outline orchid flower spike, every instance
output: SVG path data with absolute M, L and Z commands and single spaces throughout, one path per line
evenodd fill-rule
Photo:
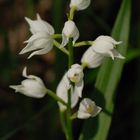
M 52 36 L 54 35 L 54 28 L 48 23 L 40 18 L 39 14 L 37 14 L 37 20 L 32 20 L 26 17 L 25 18 L 25 19 L 29 25 L 30 26 L 30 30 L 32 34 L 32 35 L 29 39 L 24 42 L 25 43 L 27 43 L 26 47 L 22 49 L 20 53 L 18 54 L 22 54 L 33 51 L 28 58 L 28 59 L 32 57 L 34 55 L 40 55 L 48 53 L 53 47 L 53 40 Z
M 75 7 L 77 11 L 84 10 L 85 9 L 90 5 L 91 1 L 92 0 L 71 0 L 70 4 L 70 8 Z
M 115 56 L 117 58 L 124 59 L 124 57 L 115 49 L 116 45 L 118 45 L 122 43 L 122 41 L 118 41 L 118 42 L 111 37 L 109 36 L 102 36 L 104 35 L 100 36 L 97 38 L 96 39 L 93 44 L 92 47 L 93 51 L 97 53 L 101 54 L 105 56 L 110 56 L 114 61 Z
M 73 38 L 73 45 L 79 37 L 79 31 L 75 24 L 72 20 L 69 20 L 65 22 L 64 27 L 62 31 L 62 42 L 60 47 L 62 47 L 66 46 L 66 45 L 69 41 L 70 38 Z
M 97 106 L 96 106 L 95 102 L 88 98 L 84 98 L 80 103 L 80 105 L 79 109 L 77 113 L 77 118 L 82 119 L 86 119 L 90 117 L 94 117 L 100 113 L 101 109 L 101 107 Z
M 84 87 L 83 76 L 84 76 L 82 67 L 78 64 L 73 64 L 71 67 L 65 74 L 57 87 L 56 94 L 67 103 L 68 102 L 68 98 L 69 90 L 71 90 L 71 108 L 75 107 L 79 99 L 82 95 L 83 85 Z M 58 104 L 60 108 L 61 111 L 63 111 L 67 108 L 62 103 L 58 102 Z M 73 85 L 74 83 L 74 87 Z
M 45 96 L 46 92 L 46 88 L 43 82 L 39 77 L 32 75 L 27 75 L 27 69 L 26 66 L 23 70 L 23 74 L 22 72 L 23 77 L 28 78 L 24 80 L 21 82 L 21 85 L 10 85 L 10 89 L 11 88 L 15 90 L 15 92 L 19 92 L 27 96 L 35 98 L 41 98 Z

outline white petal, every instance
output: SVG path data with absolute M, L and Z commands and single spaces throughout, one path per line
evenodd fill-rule
M 75 26 L 76 26 L 74 22 L 70 20 L 69 20 L 65 22 L 64 27 L 62 31 L 62 33 L 66 35 L 68 37 L 72 37 L 72 36 L 75 31 Z
M 42 82 L 41 78 L 38 77 L 33 75 L 27 75 L 27 67 L 24 67 L 22 74 L 22 76 L 29 79 L 33 79 L 36 80 L 36 81 L 44 86 L 43 81 Z
M 97 116 L 100 112 L 101 112 L 102 108 L 98 106 L 97 107 L 96 105 L 95 110 L 91 115 L 93 117 Z
M 69 38 L 73 38 L 73 45 L 79 37 L 79 31 L 74 22 L 70 20 L 69 20 L 65 22 L 64 27 L 62 31 L 62 41 L 61 46 L 65 46 L 68 42 Z
M 84 85 L 84 81 L 83 80 L 78 83 L 75 83 L 75 89 L 76 95 L 77 93 L 79 97 L 82 97 L 82 92 Z
M 82 63 L 86 64 L 88 68 L 95 68 L 99 66 L 103 63 L 104 57 L 104 56 L 93 51 L 91 47 L 89 47 L 83 55 L 81 59 L 81 63 Z
M 37 76 L 33 75 L 27 75 L 27 67 L 24 67 L 22 74 L 22 76 L 26 78 L 35 80 L 41 85 L 45 87 L 44 83 L 43 83 L 42 79 Z
M 72 93 L 71 91 L 71 107 L 74 108 L 77 104 L 79 100 L 79 97 L 75 89 Z
M 60 82 L 57 87 L 56 92 L 57 96 L 64 100 L 66 103 L 67 101 L 68 90 L 70 89 L 70 85 L 69 80 L 68 80 L 66 75 L 68 74 L 65 74 Z M 61 111 L 62 111 L 66 110 L 66 106 L 59 102 L 58 103 L 59 107 Z
M 44 49 L 44 47 L 46 47 L 50 45 L 52 46 L 52 40 L 42 39 L 44 38 L 40 39 L 36 39 L 35 41 L 31 42 L 28 43 L 25 48 L 22 49 L 19 54 L 22 54 L 32 51 L 39 49 Z
M 81 119 L 86 119 L 90 117 L 95 117 L 101 110 L 102 109 L 98 106 L 96 106 L 95 102 L 88 98 L 84 98 L 80 103 L 79 109 L 77 113 L 77 117 Z
M 25 19 L 27 22 L 29 24 L 31 33 L 34 34 L 39 31 L 40 31 L 40 27 L 38 26 L 40 26 L 38 22 L 36 21 L 38 20 L 34 20 L 34 21 L 27 17 L 25 17 Z
M 61 49 L 62 47 L 66 46 L 69 41 L 69 38 L 65 36 L 67 35 L 63 34 L 62 35 L 62 42 L 60 46 Z
M 77 10 L 83 10 L 87 8 L 90 4 L 91 0 L 71 0 L 70 7 L 74 7 L 73 6 L 77 8 Z
M 114 53 L 113 55 L 112 51 L 109 51 L 105 54 L 108 54 L 112 59 L 113 61 L 114 59 Z
M 78 39 L 80 35 L 79 36 L 79 31 L 76 27 L 75 30 L 75 34 L 73 36 L 73 46 Z
M 38 32 L 36 33 L 30 37 L 27 41 L 24 41 L 24 43 L 28 43 L 36 40 L 37 39 L 42 39 L 40 38 L 48 39 L 49 38 L 50 40 L 50 35 L 48 33 L 44 32 Z
M 21 85 L 12 85 L 9 87 L 15 90 L 15 92 L 19 92 L 29 97 L 40 98 L 44 97 L 46 93 L 46 89 L 44 84 L 42 80 L 38 77 L 34 76 L 35 79 L 27 79 L 21 82 Z M 25 72 L 25 68 L 24 70 L 23 74 Z M 32 75 L 29 76 L 32 76 L 33 77 Z M 38 80 L 36 80 L 37 78 Z
M 125 57 L 120 54 L 117 50 L 113 49 L 112 52 L 114 56 L 114 57 L 122 59 L 125 59 Z
M 23 77 L 28 78 L 27 71 L 27 67 L 24 67 L 22 74 Z
M 15 92 L 19 92 L 23 86 L 21 85 L 10 85 L 9 87 L 15 90 Z
M 42 20 L 38 20 L 40 21 L 41 31 L 44 31 L 50 34 L 51 35 L 55 34 L 53 33 L 55 32 L 53 27 L 47 22 L 41 19 Z
M 32 25 L 33 27 L 33 20 L 29 19 L 31 18 L 25 17 L 25 19 L 31 28 Z
M 60 82 L 57 87 L 56 92 L 57 96 L 64 100 L 67 104 L 68 101 L 68 95 L 69 93 L 68 92 L 71 87 L 70 83 L 67 77 L 67 73 L 65 73 L 65 74 Z M 74 91 L 72 91 L 71 96 L 71 108 L 75 107 L 75 106 L 77 103 L 79 99 L 78 94 Z M 59 102 L 58 103 L 59 107 L 61 111 L 62 111 L 66 110 L 66 106 Z
M 43 82 L 41 83 L 33 79 L 27 79 L 23 81 L 22 81 L 21 85 L 22 84 L 24 88 L 24 91 L 20 91 L 21 93 L 27 96 L 37 98 L 41 98 L 45 96 L 46 92 L 45 86 L 44 86 Z
M 81 65 L 77 64 L 73 64 L 69 70 L 68 69 L 67 75 L 70 81 L 76 84 L 77 83 L 81 82 L 84 76 L 83 69 Z
M 95 40 L 98 41 L 96 40 L 100 41 L 98 40 L 103 40 L 111 43 L 115 45 L 121 44 L 123 42 L 121 41 L 117 41 L 111 37 L 109 36 L 102 35 L 100 36 Z
M 42 55 L 47 53 L 53 48 L 51 47 L 53 46 L 49 45 L 47 46 L 42 49 L 35 51 L 29 55 L 28 59 L 30 59 L 32 56 L 37 55 Z
M 106 54 L 106 53 L 114 48 L 114 45 L 112 43 L 102 40 L 96 40 L 98 41 L 95 40 L 94 44 L 92 46 L 93 51 L 98 52 L 96 53 Z
M 30 27 L 30 32 L 31 30 L 32 34 L 35 34 L 37 32 L 44 32 L 42 31 L 46 32 L 51 35 L 54 34 L 54 30 L 52 26 L 48 23 L 45 21 L 41 19 L 39 15 L 37 15 L 37 20 L 32 20 L 26 17 L 25 18 L 25 19 L 28 23 Z
M 91 115 L 91 114 L 86 113 L 79 111 L 78 110 L 77 117 L 77 118 L 82 119 L 87 119 L 92 116 Z

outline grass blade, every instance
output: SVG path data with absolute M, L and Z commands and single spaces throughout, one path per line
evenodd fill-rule
M 98 94 L 97 92 L 95 96 L 99 96 L 100 93 L 100 95 L 98 104 L 102 106 L 103 107 L 103 111 L 102 112 L 99 116 L 99 118 L 94 118 L 86 121 L 84 127 L 83 132 L 84 133 L 80 135 L 80 140 L 106 140 L 108 135 L 108 133 L 110 126 L 112 118 L 110 114 L 114 113 L 113 112 L 114 106 L 113 99 L 115 92 L 116 89 L 119 82 L 124 64 L 124 60 L 118 60 L 112 61 L 110 58 L 106 60 L 106 61 L 102 66 L 99 71 L 96 82 L 95 86 L 97 90 Z M 126 56 L 127 49 L 128 43 L 129 33 L 130 25 L 131 5 L 131 1 L 129 0 L 123 0 L 122 4 L 115 23 L 111 36 L 115 38 L 116 40 L 120 40 L 123 41 L 123 44 L 119 46 L 118 50 L 125 56 Z

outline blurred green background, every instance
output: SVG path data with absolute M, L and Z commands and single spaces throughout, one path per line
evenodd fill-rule
M 33 74 L 41 77 L 44 81 L 47 87 L 55 91 L 56 87 L 67 67 L 67 58 L 59 50 L 55 49 L 47 54 L 40 56 L 35 56 L 29 60 L 26 59 L 28 55 L 17 55 L 25 45 L 23 43 L 30 35 L 28 26 L 24 19 L 25 16 L 35 19 L 36 13 L 39 13 L 42 18 L 50 23 L 54 26 L 56 33 L 60 33 L 63 27 L 63 23 L 67 20 L 66 14 L 69 9 L 69 1 L 63 0 L 0 0 L 0 15 L 1 19 L 0 24 L 0 140 L 54 140 L 58 139 L 63 140 L 65 138 L 61 130 L 61 126 L 59 118 L 58 106 L 51 98 L 46 95 L 46 97 L 42 99 L 33 99 L 17 93 L 15 94 L 13 90 L 9 89 L 9 85 L 14 84 L 19 84 L 23 78 L 21 75 L 23 67 L 27 65 L 29 74 Z M 140 13 L 140 0 L 132 0 L 132 10 L 129 43 L 127 57 L 120 82 L 117 88 L 117 91 L 114 98 L 115 108 L 114 112 L 112 116 L 113 118 L 107 140 L 140 140 L 140 80 Z M 80 40 L 93 40 L 100 35 L 110 35 L 118 12 L 122 1 L 120 0 L 93 0 L 88 9 L 76 13 L 75 20 L 80 32 Z M 85 81 L 84 96 L 89 96 L 93 93 L 94 85 L 98 71 L 98 69 L 92 70 L 85 69 Z M 74 138 L 77 140 L 78 138 L 84 122 L 83 120 L 75 120 L 73 126 Z M 75 48 L 75 62 L 79 62 L 82 54 L 87 48 L 87 46 L 80 48 Z

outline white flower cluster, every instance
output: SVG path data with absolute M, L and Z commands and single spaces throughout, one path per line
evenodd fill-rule
M 68 101 L 68 94 L 71 94 L 71 108 L 75 107 L 82 96 L 82 92 L 84 85 L 84 71 L 83 73 L 84 67 L 82 66 L 85 66 L 89 68 L 95 68 L 99 66 L 103 63 L 105 57 L 111 57 L 114 61 L 114 58 L 118 58 L 123 59 L 125 58 L 116 50 L 116 45 L 120 45 L 121 41 L 117 42 L 111 37 L 102 35 L 98 37 L 93 41 L 92 41 L 91 45 L 86 51 L 83 55 L 81 59 L 81 65 L 79 64 L 73 64 L 69 70 L 65 73 L 56 90 L 56 95 L 60 98 L 67 103 Z M 33 52 L 29 55 L 28 59 L 35 55 L 40 55 L 45 54 L 52 50 L 52 49 L 54 45 L 55 37 L 55 32 L 53 27 L 48 23 L 40 18 L 39 14 L 37 14 L 37 20 L 32 20 L 26 17 L 25 19 L 29 25 L 32 36 L 26 41 L 23 43 L 27 43 L 26 47 L 21 50 L 20 54 L 23 54 L 29 52 Z M 21 82 L 21 85 L 11 85 L 10 87 L 14 89 L 17 92 L 19 92 L 25 95 L 30 97 L 41 98 L 45 96 L 46 92 L 46 88 L 43 82 L 39 77 L 32 75 L 27 75 L 26 72 L 26 67 L 23 71 L 23 76 L 28 79 Z M 71 37 L 73 40 L 73 46 L 75 46 L 77 39 L 78 41 L 79 35 L 79 31 L 75 23 L 72 19 L 69 19 L 69 20 L 65 22 L 62 32 L 62 41 L 59 46 L 60 49 L 64 48 L 68 43 Z M 83 119 L 87 119 L 87 118 L 96 116 L 101 110 L 100 106 L 96 106 L 95 102 L 88 98 L 84 98 L 80 103 L 79 109 L 77 112 L 77 118 Z M 89 5 L 91 2 L 91 0 L 71 0 L 70 5 L 70 9 L 75 8 L 77 11 L 86 9 Z M 59 104 L 60 111 L 64 111 L 68 108 L 58 100 L 58 106 Z

